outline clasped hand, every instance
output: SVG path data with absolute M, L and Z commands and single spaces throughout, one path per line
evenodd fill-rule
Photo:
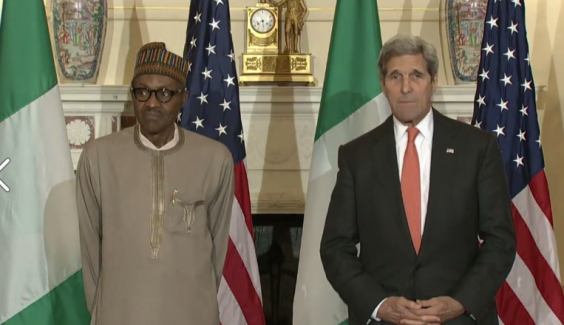
M 410 301 L 403 297 L 390 297 L 386 299 L 379 308 L 377 317 L 389 323 L 400 325 L 439 325 L 463 314 L 464 310 L 463 306 L 457 301 L 450 297 L 443 296 L 434 298 L 427 300 Z

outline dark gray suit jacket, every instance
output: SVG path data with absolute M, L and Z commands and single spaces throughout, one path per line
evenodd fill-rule
M 391 117 L 375 129 L 339 148 L 338 160 L 339 170 L 328 211 L 320 249 L 322 262 L 328 280 L 349 308 L 350 325 L 364 325 L 370 322 L 373 311 L 384 298 L 391 296 L 402 296 L 410 300 L 427 299 L 439 296 L 451 296 L 463 305 L 469 313 L 444 324 L 453 325 L 475 324 L 498 325 L 495 296 L 511 269 L 516 253 L 516 241 L 509 194 L 502 157 L 495 136 L 489 133 L 447 117 L 433 110 L 434 128 L 432 146 L 429 200 L 420 253 L 416 254 L 411 239 L 402 200 L 395 144 L 393 121 Z M 357 258 L 356 243 L 362 247 Z M 478 236 L 485 241 L 480 248 Z

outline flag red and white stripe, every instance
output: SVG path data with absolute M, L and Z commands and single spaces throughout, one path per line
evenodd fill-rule
M 506 325 L 549 325 L 564 324 L 564 301 L 553 224 L 553 220 L 546 176 L 544 170 L 532 177 L 529 184 L 518 194 L 512 199 L 512 209 L 517 239 L 517 254 L 515 263 L 505 283 L 496 297 L 497 305 L 501 307 L 498 312 L 502 323 Z
M 221 313 L 220 318 L 222 325 L 265 325 L 262 303 L 262 295 L 254 242 L 251 209 L 245 161 L 242 161 L 235 166 L 235 197 L 233 204 L 229 245 L 221 283 L 219 288 L 218 299 Z

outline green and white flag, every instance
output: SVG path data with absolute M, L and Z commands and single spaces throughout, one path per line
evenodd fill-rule
M 319 251 L 321 238 L 331 194 L 335 183 L 338 170 L 337 155 L 339 146 L 346 143 L 378 126 L 390 116 L 389 105 L 381 90 L 377 62 L 382 45 L 377 1 L 338 0 L 336 5 L 326 72 L 318 118 L 307 193 L 301 248 L 293 310 L 293 325 L 331 325 L 346 324 L 348 319 L 347 308 L 327 280 L 321 263 Z
M 68 141 L 43 0 L 4 0 L 0 30 L 0 169 L 0 285 L 0 325 L 89 325 L 90 319 L 86 306 L 82 280 L 77 211 L 75 200 L 75 179 Z

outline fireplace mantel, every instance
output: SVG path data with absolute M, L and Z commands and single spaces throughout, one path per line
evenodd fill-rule
M 314 133 L 322 91 L 321 87 L 240 87 L 240 99 L 247 154 L 247 166 L 253 213 L 303 213 Z M 60 86 L 71 152 L 75 168 L 83 147 L 94 139 L 117 131 L 135 122 L 132 112 L 128 86 L 114 85 L 97 85 L 65 84 Z M 439 86 L 434 97 L 434 107 L 451 118 L 467 121 L 472 117 L 475 85 L 458 85 L 456 86 Z

